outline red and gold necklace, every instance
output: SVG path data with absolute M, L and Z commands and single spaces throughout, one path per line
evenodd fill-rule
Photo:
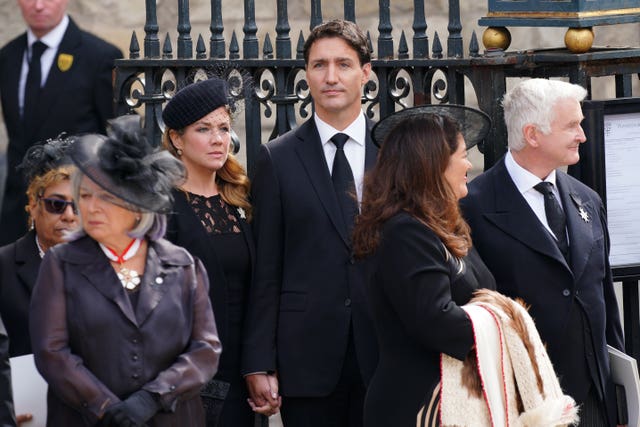
M 136 254 L 142 243 L 142 239 L 136 238 L 131 241 L 130 243 L 120 255 L 114 250 L 100 243 L 99 245 L 109 260 L 116 262 L 120 265 L 120 269 L 117 273 L 118 278 L 125 289 L 131 291 L 135 290 L 141 282 L 140 276 L 137 271 L 124 267 L 124 262 L 132 258 Z

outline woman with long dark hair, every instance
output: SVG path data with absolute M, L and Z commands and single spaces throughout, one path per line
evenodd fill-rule
M 449 105 L 428 105 L 398 112 L 379 122 L 373 130 L 373 138 L 381 147 L 376 165 L 365 181 L 361 212 L 354 229 L 353 242 L 355 255 L 369 262 L 368 293 L 379 344 L 380 360 L 367 392 L 365 403 L 364 426 L 369 427 L 431 425 L 437 421 L 440 373 L 440 354 L 445 353 L 463 361 L 474 344 L 471 321 L 460 306 L 468 302 L 477 288 L 496 288 L 493 278 L 471 246 L 469 227 L 460 214 L 458 200 L 466 195 L 467 171 L 472 167 L 467 158 L 467 149 L 482 140 L 488 130 L 489 120 L 485 114 L 469 108 Z

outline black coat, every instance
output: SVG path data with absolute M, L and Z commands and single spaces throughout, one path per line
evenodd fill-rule
M 9 352 L 11 357 L 19 356 L 32 353 L 29 331 L 29 307 L 32 290 L 35 285 L 41 261 L 35 239 L 35 231 L 31 230 L 15 242 L 0 248 L 0 313 L 10 339 Z
M 9 339 L 6 331 L 1 319 L 0 320 L 0 427 L 15 427 L 16 425 L 13 403 L 12 392 L 11 372 L 9 358 Z
M 590 383 L 596 384 L 596 394 L 606 401 L 611 425 L 615 425 L 615 393 L 612 389 L 607 344 L 624 351 L 622 332 L 609 262 L 609 240 L 604 209 L 601 199 L 593 190 L 561 171 L 557 171 L 556 183 L 566 217 L 570 248 L 570 265 L 564 258 L 553 238 L 538 219 L 510 177 L 503 158 L 489 170 L 470 182 L 468 196 L 461 201 L 464 214 L 471 227 L 474 245 L 496 279 L 498 291 L 510 297 L 519 297 L 531 306 L 530 313 L 534 319 L 564 391 L 580 403 L 584 400 Z M 576 316 L 581 314 L 586 318 L 585 330 L 574 330 Z M 587 213 L 588 221 L 580 217 L 581 210 Z M 588 344 L 590 340 L 594 343 L 595 350 Z
M 344 224 L 315 122 L 312 118 L 296 129 L 260 147 L 252 183 L 252 198 L 254 205 L 254 237 L 256 241 L 256 265 L 254 278 L 250 292 L 242 372 L 277 371 L 282 395 L 288 397 L 304 396 L 309 397 L 325 396 L 334 390 L 340 376 L 351 328 L 363 381 L 367 384 L 377 361 L 377 346 L 365 295 L 363 268 L 352 257 L 348 232 Z M 378 151 L 369 138 L 372 123 L 368 121 L 365 161 L 365 169 L 372 167 Z
M 107 408 L 140 389 L 158 394 L 163 409 L 148 422 L 148 426 L 203 426 L 204 417 L 199 390 L 216 372 L 220 347 L 208 293 L 208 281 L 201 263 L 193 258 L 184 250 L 164 240 L 149 243 L 143 279 L 137 304 L 134 309 L 114 270 L 96 242 L 86 236 L 78 240 L 53 247 L 45 255 L 33 294 L 31 306 L 31 334 L 36 366 L 49 385 L 47 426 L 92 426 Z
M 123 57 L 118 48 L 87 32 L 80 30 L 71 18 L 60 45 L 45 84 L 41 91 L 35 119 L 36 126 L 32 126 L 27 135 L 21 119 L 18 100 L 19 82 L 24 53 L 27 48 L 27 34 L 23 34 L 6 44 L 0 51 L 0 95 L 4 119 L 9 139 L 7 154 L 8 160 L 7 178 L 0 222 L 1 233 L 0 244 L 12 243 L 26 232 L 26 215 L 24 210 L 27 200 L 25 195 L 26 185 L 20 173 L 16 173 L 16 167 L 22 160 L 28 148 L 37 142 L 56 137 L 61 133 L 75 134 L 93 132 L 104 133 L 107 119 L 114 117 L 113 74 L 114 60 Z M 72 55 L 73 61 L 70 68 L 64 72 L 58 65 L 59 54 Z
M 407 213 L 399 213 L 388 220 L 382 228 L 380 244 L 374 256 L 369 259 L 368 294 L 372 307 L 372 314 L 379 344 L 380 360 L 367 392 L 364 411 L 364 425 L 368 427 L 415 426 L 420 409 L 427 412 L 436 387 L 440 380 L 440 353 L 463 360 L 474 344 L 472 324 L 468 316 L 460 306 L 467 303 L 476 289 L 482 288 L 495 289 L 495 281 L 473 248 L 464 259 L 464 267 L 446 253 L 444 245 L 434 232 Z M 437 406 L 433 405 L 431 413 L 437 412 Z

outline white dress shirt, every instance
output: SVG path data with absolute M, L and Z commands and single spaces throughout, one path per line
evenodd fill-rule
M 31 56 L 31 51 L 33 43 L 39 40 L 46 44 L 47 48 L 43 53 L 41 57 L 41 88 L 45 85 L 49 72 L 53 64 L 60 45 L 69 24 L 69 18 L 65 14 L 60 23 L 48 33 L 39 39 L 34 35 L 30 28 L 27 31 L 27 39 L 28 47 L 23 56 L 22 66 L 19 83 L 19 104 L 21 115 L 24 104 L 24 95 L 29 66 L 29 60 Z
M 362 199 L 362 190 L 365 167 L 366 120 L 363 112 L 346 128 L 342 131 L 338 131 L 330 125 L 323 121 L 314 112 L 314 118 L 319 134 L 329 171 L 331 174 L 333 162 L 337 148 L 330 140 L 336 133 L 343 133 L 349 136 L 344 146 L 344 151 L 352 171 L 358 200 L 359 204 Z
M 544 196 L 533 187 L 542 181 L 536 176 L 519 165 L 515 160 L 509 150 L 505 156 L 505 165 L 508 172 L 517 188 L 545 228 L 555 237 L 548 224 L 544 206 Z M 552 188 L 553 192 L 561 207 L 562 203 L 560 197 L 556 184 L 556 171 L 554 170 L 543 180 L 553 184 Z

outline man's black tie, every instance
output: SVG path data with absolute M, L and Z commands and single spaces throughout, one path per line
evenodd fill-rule
M 332 168 L 332 178 L 333 184 L 342 212 L 345 223 L 349 231 L 352 229 L 355 217 L 358 211 L 355 186 L 353 174 L 344 151 L 344 145 L 349 138 L 347 134 L 338 133 L 330 139 L 336 147 L 336 151 Z
M 568 255 L 568 245 L 566 233 L 566 218 L 564 212 L 561 207 L 559 202 L 552 191 L 553 185 L 552 183 L 543 181 L 534 186 L 537 191 L 543 194 L 544 198 L 544 206 L 548 224 L 554 235 L 555 235 L 558 246 L 565 257 L 565 259 Z
M 43 53 L 47 48 L 47 45 L 40 41 L 37 41 L 33 43 L 31 50 L 31 56 L 27 78 L 25 86 L 24 96 L 23 121 L 26 127 L 27 131 L 33 126 L 32 120 L 33 120 L 38 103 L 39 93 L 40 95 L 42 77 L 41 72 L 41 57 Z

